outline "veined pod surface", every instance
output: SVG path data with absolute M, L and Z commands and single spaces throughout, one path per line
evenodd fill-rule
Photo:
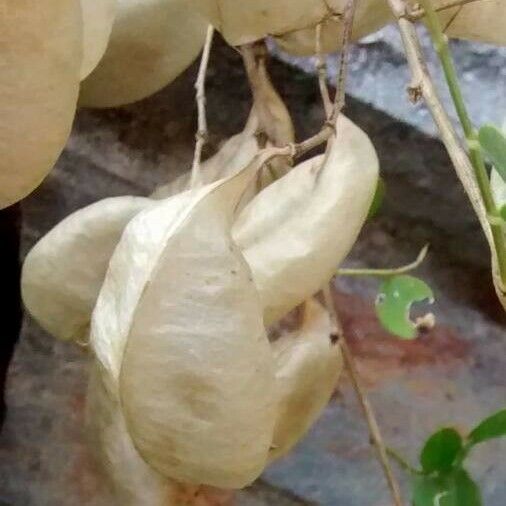
M 365 36 L 373 33 L 394 20 L 393 16 L 387 2 L 379 0 L 364 0 L 357 3 L 351 40 L 356 41 Z M 280 48 L 289 53 L 301 56 L 308 56 L 316 53 L 316 23 L 301 29 L 290 31 L 276 37 L 276 41 Z M 342 16 L 328 16 L 321 22 L 321 37 L 320 41 L 322 53 L 330 53 L 338 50 L 342 47 L 344 25 Z M 334 2 L 336 12 L 344 12 L 347 0 Z
M 229 235 L 234 207 L 253 173 L 251 166 L 233 178 L 165 200 L 138 215 L 127 227 L 113 256 L 92 317 L 91 344 L 100 363 L 117 384 L 128 431 L 137 449 L 147 463 L 161 474 L 185 483 L 205 484 L 225 488 L 240 488 L 254 480 L 264 468 L 271 442 L 276 413 L 273 358 L 263 325 L 262 310 L 249 268 Z M 187 201 L 181 206 L 177 203 L 182 198 Z
M 481 0 L 458 7 L 446 10 L 439 15 L 446 34 L 450 37 L 455 37 L 498 45 L 506 45 L 506 5 L 503 0 Z M 436 7 L 441 0 L 435 2 Z
M 142 210 L 153 203 L 149 198 L 127 196 L 104 199 L 70 215 L 57 225 L 38 242 L 28 254 L 23 265 L 22 278 L 22 295 L 24 303 L 31 314 L 45 330 L 59 339 L 82 341 L 87 340 L 91 314 L 106 273 L 109 261 L 127 223 Z
M 48 0 L 44 2 L 37 0 L 3 0 L 1 7 L 0 24 L 0 152 L 2 156 L 0 164 L 0 208 L 6 207 L 23 198 L 38 186 L 53 166 L 68 138 L 75 112 L 79 83 L 82 52 L 82 20 L 79 0 Z
M 192 63 L 203 46 L 208 24 L 191 8 L 186 0 L 118 0 L 117 12 L 106 52 L 97 67 L 82 83 L 79 104 L 86 107 L 115 107 L 140 100 L 158 91 L 173 80 Z
M 115 16 L 117 0 L 81 0 L 82 13 L 83 19 L 83 57 L 80 75 L 82 80 L 88 76 L 98 63 L 102 57 L 106 50 Z
M 325 157 L 319 156 L 304 162 L 260 192 L 242 211 L 235 222 L 232 233 L 235 240 L 244 253 L 246 260 L 250 266 L 263 304 L 266 325 L 271 324 L 318 291 L 332 276 L 353 245 L 365 220 L 372 201 L 377 183 L 379 164 L 375 150 L 367 135 L 341 114 L 337 123 L 337 135 Z
M 86 425 L 89 447 L 108 482 L 109 487 L 119 506 L 178 506 L 168 499 L 173 495 L 174 484 L 169 480 L 160 476 L 144 461 L 135 448 L 127 429 L 121 407 L 117 389 L 112 380 L 96 361 L 91 369 L 87 398 L 86 415 Z
M 318 301 L 312 298 L 304 303 L 301 327 L 294 331 L 284 334 L 272 344 L 276 365 L 276 382 L 280 398 L 277 418 L 270 455 L 271 459 L 276 459 L 288 453 L 314 423 L 330 400 L 343 368 L 343 363 L 340 344 L 331 340 L 332 326 L 328 312 Z

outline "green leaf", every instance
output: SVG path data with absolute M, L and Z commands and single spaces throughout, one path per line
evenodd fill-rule
M 506 409 L 503 409 L 482 421 L 478 426 L 473 429 L 469 436 L 469 442 L 474 445 L 492 439 L 506 436 Z
M 367 219 L 369 220 L 375 217 L 379 211 L 383 203 L 384 198 L 386 193 L 386 186 L 384 180 L 380 177 L 378 177 L 377 185 L 373 199 L 370 207 L 368 212 Z
M 504 205 L 500 208 L 499 212 L 502 219 L 502 220 L 506 222 L 506 205 Z
M 493 125 L 485 125 L 480 128 L 478 136 L 481 147 L 488 157 L 493 165 L 504 181 L 506 181 L 506 138 L 502 132 L 498 128 Z
M 414 506 L 482 506 L 482 501 L 480 489 L 464 469 L 458 469 L 449 475 L 443 477 L 437 476 L 420 476 L 415 478 L 413 482 L 413 490 L 412 494 Z
M 443 428 L 430 436 L 423 447 L 420 458 L 423 470 L 427 473 L 438 472 L 446 472 L 450 471 L 457 456 L 462 449 L 462 439 L 460 435 L 455 429 L 449 428 Z
M 417 325 L 410 320 L 410 313 L 411 305 L 415 302 L 419 302 L 427 299 L 431 304 L 433 301 L 433 293 L 429 286 L 421 280 L 412 276 L 406 275 L 396 275 L 385 280 L 380 287 L 380 292 L 376 300 L 376 311 L 381 324 L 390 332 L 404 339 L 412 339 L 416 337 L 417 333 Z

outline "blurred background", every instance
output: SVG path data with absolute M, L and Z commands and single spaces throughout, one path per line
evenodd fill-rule
M 374 314 L 374 299 L 379 285 L 374 279 L 341 279 L 335 293 L 344 325 L 387 442 L 413 462 L 423 441 L 434 429 L 447 424 L 466 430 L 486 415 L 505 406 L 506 394 L 506 361 L 505 316 L 494 295 L 489 272 L 489 254 L 478 225 L 423 104 L 412 105 L 405 94 L 409 76 L 396 27 L 388 27 L 352 47 L 346 114 L 370 135 L 379 155 L 388 193 L 378 216 L 367 225 L 347 262 L 348 266 L 389 267 L 411 262 L 425 243 L 431 243 L 431 251 L 418 274 L 434 288 L 437 327 L 414 342 L 400 342 L 381 329 Z M 0 439 L 0 506 L 104 506 L 112 504 L 89 460 L 84 442 L 83 416 L 86 388 L 86 354 L 73 346 L 56 342 L 27 317 L 10 371 L 7 390 L 8 414 Z M 156 184 L 170 180 L 190 167 L 196 126 L 193 83 L 196 75 L 196 63 L 166 89 L 139 103 L 113 110 L 79 110 L 70 140 L 55 169 L 39 189 L 23 202 L 22 248 L 24 253 L 47 231 L 69 213 L 104 197 L 127 194 L 147 195 Z M 347 377 L 343 379 L 323 417 L 291 455 L 272 466 L 254 486 L 238 495 L 237 505 L 300 505 L 387 506 L 391 503 L 384 479 L 371 447 L 365 424 Z M 491 122 L 501 125 L 506 116 L 506 50 L 459 41 L 452 43 L 460 79 L 475 125 Z M 212 154 L 221 141 L 241 130 L 252 102 L 239 55 L 217 38 L 212 54 L 207 83 L 207 109 L 211 138 L 206 154 Z M 324 119 L 312 60 L 288 58 L 271 47 L 274 56 L 270 65 L 273 80 L 292 113 L 299 139 L 318 130 Z M 482 486 L 486 506 L 504 506 L 506 494 L 506 444 L 502 442 L 479 448 L 471 459 L 472 471 Z M 427 36 L 423 38 L 432 71 L 438 80 L 443 96 L 447 98 Z M 336 75 L 337 55 L 329 61 L 330 76 Z M 397 473 L 406 488 L 404 475 Z

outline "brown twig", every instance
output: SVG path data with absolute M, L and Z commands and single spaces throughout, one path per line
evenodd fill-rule
M 206 107 L 205 84 L 206 75 L 214 32 L 214 28 L 209 24 L 207 32 L 205 43 L 203 50 L 197 78 L 195 83 L 196 95 L 196 99 L 198 111 L 198 127 L 196 135 L 196 141 L 192 166 L 190 184 L 190 189 L 200 185 L 202 181 L 200 170 L 202 151 L 207 139 L 208 134 L 206 114 Z
M 483 0 L 447 0 L 440 3 L 435 9 L 438 13 L 439 12 L 452 8 L 457 7 L 462 7 L 467 4 Z M 406 14 L 408 18 L 412 21 L 416 21 L 422 19 L 425 15 L 425 11 L 422 6 L 418 6 L 414 8 L 409 8 Z
M 327 120 L 329 120 L 332 113 L 333 107 L 327 83 L 327 69 L 326 58 L 323 56 L 321 48 L 321 41 L 322 23 L 320 23 L 316 26 L 315 33 L 315 44 L 316 66 L 320 91 Z
M 371 440 L 375 448 L 392 496 L 393 501 L 395 506 L 403 506 L 400 490 L 400 488 L 394 474 L 388 456 L 388 452 L 381 433 L 374 411 L 362 385 L 353 355 L 347 343 L 342 327 L 331 293 L 332 281 L 323 289 L 325 303 L 331 317 L 332 323 L 342 349 L 344 361 L 352 383 L 355 392 L 358 399 L 368 426 Z

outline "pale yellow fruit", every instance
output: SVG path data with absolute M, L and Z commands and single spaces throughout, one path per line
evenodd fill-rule
M 106 273 L 108 263 L 125 227 L 130 220 L 152 202 L 147 198 L 127 196 L 105 199 L 78 211 L 70 215 L 56 226 L 35 245 L 25 259 L 22 274 L 22 295 L 24 303 L 31 314 L 46 331 L 60 339 L 67 340 L 86 341 L 89 331 L 90 317 Z
M 143 460 L 135 448 L 126 427 L 120 404 L 118 391 L 111 379 L 98 363 L 94 363 L 91 370 L 87 399 L 86 421 L 89 447 L 97 463 L 101 468 L 102 474 L 107 478 L 109 486 L 118 506 L 179 506 L 167 500 L 173 493 L 173 483 L 169 480 L 160 476 Z
M 440 16 L 445 32 L 448 36 L 488 43 L 498 45 L 506 45 L 506 3 L 502 0 L 480 0 L 482 1 L 472 2 L 461 7 L 447 10 L 439 15 Z
M 0 18 L 0 209 L 10 205 L 26 196 L 38 186 L 53 166 L 64 146 L 69 135 L 75 111 L 79 82 L 82 48 L 82 29 L 81 10 L 79 0 L 48 0 L 42 3 L 38 0 L 2 0 Z
M 119 386 L 121 404 L 130 436 L 143 459 L 162 475 L 187 483 L 204 484 L 226 488 L 239 488 L 253 481 L 264 469 L 271 441 L 276 409 L 273 360 L 263 325 L 261 306 L 248 266 L 229 235 L 233 211 L 253 172 L 249 168 L 233 178 L 165 200 L 138 215 L 127 227 L 114 253 L 92 317 L 91 344 L 102 367 Z
M 362 0 L 357 3 L 351 40 L 355 41 L 378 30 L 394 20 L 387 2 L 379 0 Z M 279 47 L 285 51 L 297 55 L 306 56 L 316 54 L 316 23 L 305 28 L 288 32 L 275 38 Z M 328 17 L 323 21 L 321 30 L 320 49 L 322 53 L 331 53 L 341 48 L 343 40 L 343 31 L 344 25 L 342 17 Z M 336 12 L 343 12 L 347 2 L 343 0 L 335 3 Z
M 343 367 L 342 355 L 339 344 L 331 340 L 332 326 L 328 313 L 316 299 L 310 299 L 304 303 L 302 326 L 295 331 L 281 336 L 272 346 L 276 364 L 276 382 L 280 398 L 277 417 L 270 456 L 272 460 L 287 454 L 314 423 L 328 403 L 336 386 Z
M 187 0 L 118 0 L 116 17 L 106 52 L 97 67 L 83 82 L 81 88 L 80 105 L 90 107 L 113 107 L 137 101 L 157 92 L 173 80 L 193 62 L 204 44 L 207 26 L 206 22 L 189 7 Z
M 83 23 L 83 59 L 81 65 L 81 79 L 86 78 L 96 66 L 102 57 L 106 50 L 115 16 L 117 0 L 81 0 Z
M 325 157 L 319 156 L 298 165 L 287 174 L 260 192 L 240 213 L 233 227 L 233 237 L 244 253 L 246 260 L 251 267 L 264 309 L 265 325 L 271 324 L 318 291 L 332 276 L 353 245 L 366 218 L 377 184 L 379 164 L 375 150 L 367 135 L 349 120 L 341 115 L 337 123 L 337 136 Z

